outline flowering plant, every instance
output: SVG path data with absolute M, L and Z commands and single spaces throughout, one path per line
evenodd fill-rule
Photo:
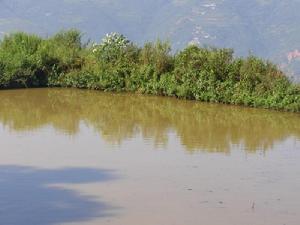
M 122 52 L 127 47 L 130 45 L 130 41 L 123 35 L 118 33 L 112 32 L 114 33 L 106 34 L 106 35 L 102 40 L 100 44 L 95 43 L 92 47 L 92 52 L 98 55 L 103 59 L 109 61 L 116 59 Z

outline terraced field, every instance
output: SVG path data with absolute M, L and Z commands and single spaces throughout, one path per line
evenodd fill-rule
M 233 47 L 238 55 L 245 55 L 252 53 L 279 63 L 281 67 L 290 73 L 300 77 L 300 56 L 294 53 L 299 50 L 300 30 L 298 25 L 300 4 L 299 0 L 291 0 L 287 1 L 273 0 L 240 1 L 230 0 L 155 0 L 151 1 L 141 0 L 58 0 L 45 1 L 31 0 L 0 0 L 0 36 L 15 30 L 22 30 L 45 35 L 49 35 L 63 28 L 75 27 L 85 32 L 86 36 L 96 40 L 109 32 L 116 31 L 124 34 L 134 41 L 140 43 L 158 38 L 169 39 L 175 49 L 180 49 L 191 41 L 205 45 L 212 45 L 220 47 Z

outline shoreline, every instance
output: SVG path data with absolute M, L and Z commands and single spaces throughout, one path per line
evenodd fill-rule
M 69 30 L 60 32 L 49 38 L 42 38 L 38 36 L 21 32 L 7 35 L 0 42 L 0 89 L 50 87 L 68 87 L 106 91 L 139 93 L 160 96 L 165 96 L 198 101 L 276 110 L 281 111 L 300 112 L 300 85 L 291 81 L 275 64 L 251 55 L 245 58 L 235 58 L 233 49 L 219 48 L 206 48 L 194 45 L 190 45 L 177 53 L 172 53 L 170 44 L 159 40 L 153 43 L 149 42 L 142 47 L 137 46 L 122 35 L 115 33 L 109 34 L 99 43 L 82 43 L 81 34 L 78 30 Z

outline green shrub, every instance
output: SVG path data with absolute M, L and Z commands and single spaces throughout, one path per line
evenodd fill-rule
M 43 72 L 43 66 L 40 61 L 36 54 L 40 45 L 41 45 L 42 39 L 36 36 L 23 33 L 15 33 L 4 37 L 0 44 L 0 58 L 1 70 L 0 85 L 7 88 L 10 87 L 24 87 L 44 85 L 47 83 L 47 78 Z
M 146 43 L 142 49 L 140 55 L 140 63 L 143 65 L 150 65 L 153 67 L 155 74 L 159 76 L 164 73 L 169 72 L 172 70 L 173 66 L 173 58 L 170 53 L 171 52 L 171 48 L 169 43 L 167 42 L 163 42 L 159 40 L 158 40 L 154 43 Z
M 35 35 L 23 33 L 16 33 L 6 36 L 0 43 L 0 88 L 32 87 L 51 86 L 85 88 L 109 91 L 128 91 L 151 94 L 171 96 L 202 101 L 251 106 L 299 112 L 300 108 L 300 86 L 291 82 L 276 65 L 253 56 L 245 58 L 234 58 L 232 49 L 203 48 L 195 45 L 190 46 L 175 54 L 171 54 L 171 48 L 168 42 L 157 41 L 153 43 L 146 43 L 142 48 L 135 45 L 122 35 L 115 33 L 106 36 L 101 43 L 90 45 L 81 41 L 82 34 L 75 30 L 62 31 L 51 37 L 43 39 Z

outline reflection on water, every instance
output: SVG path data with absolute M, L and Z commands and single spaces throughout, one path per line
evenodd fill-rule
M 102 135 L 102 138 L 110 142 L 120 143 L 127 138 L 131 138 L 139 134 L 148 139 L 152 139 L 155 143 L 166 144 L 170 131 L 175 132 L 179 137 L 183 146 L 189 151 L 230 152 L 231 145 L 242 145 L 248 151 L 255 151 L 259 149 L 267 150 L 272 148 L 275 142 L 280 141 L 292 136 L 298 139 L 300 135 L 300 115 L 296 114 L 254 109 L 231 106 L 217 105 L 159 97 L 124 94 L 115 94 L 93 91 L 70 89 L 32 89 L 28 90 L 12 90 L 0 92 L 0 123 L 15 131 L 27 131 L 39 128 L 46 125 L 51 125 L 56 129 L 72 135 L 80 131 L 79 124 L 83 121 Z
M 38 169 L 29 167 L 9 166 L 0 166 L 0 197 L 1 201 L 0 214 L 0 218 L 1 224 L 10 225 L 47 225 L 60 224 L 66 222 L 76 222 L 84 221 L 100 217 L 108 217 L 113 216 L 114 207 L 104 202 L 93 200 L 93 196 L 83 196 L 74 191 L 64 189 L 50 185 L 64 184 L 68 183 L 73 184 L 78 184 L 107 181 L 116 178 L 111 171 L 88 169 L 82 168 L 60 169 L 54 170 Z

